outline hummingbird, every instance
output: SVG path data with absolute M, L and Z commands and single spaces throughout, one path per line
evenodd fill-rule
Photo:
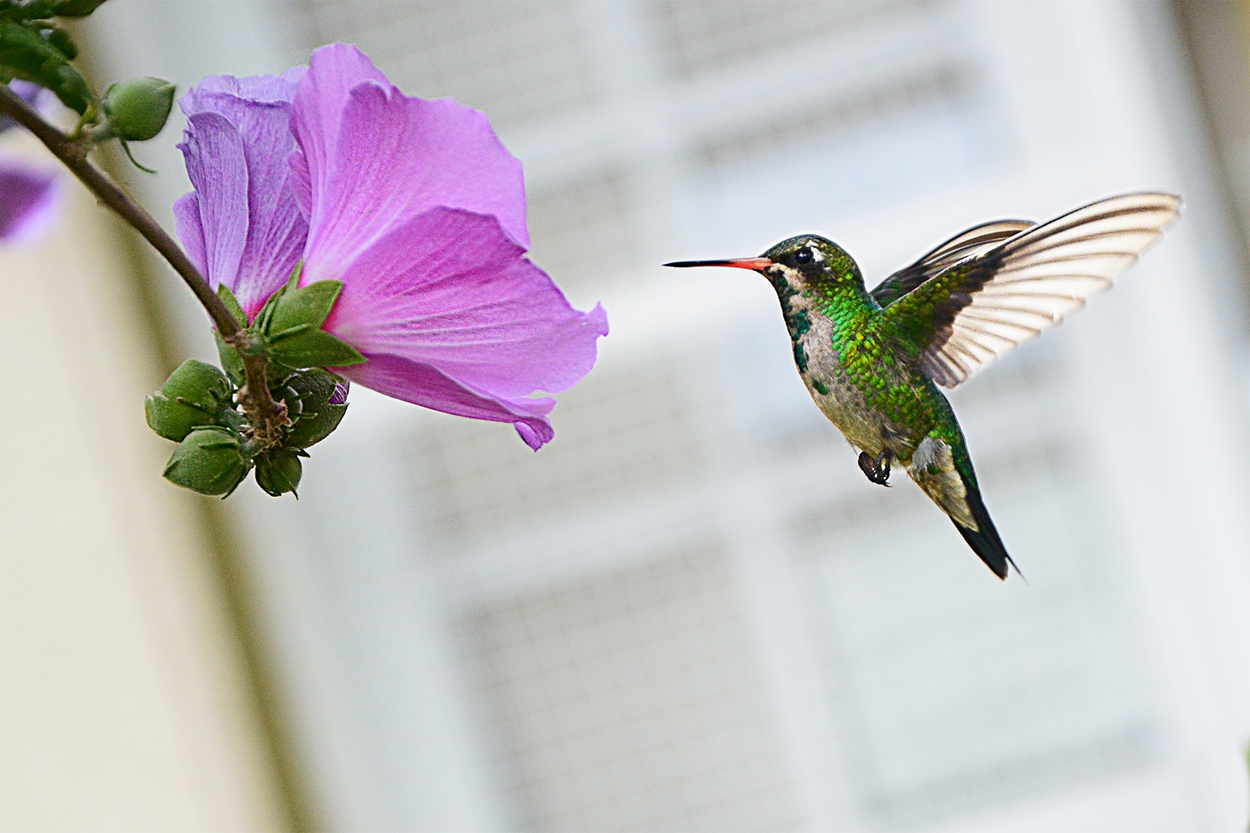
M 1174 194 L 1141 192 L 1118 195 L 1092 203 L 1040 224 L 1025 220 L 999 220 L 976 225 L 948 239 L 868 291 L 856 260 L 836 243 L 812 233 L 784 239 L 758 257 L 670 262 L 667 267 L 730 267 L 760 272 L 774 287 L 792 343 L 795 365 L 815 404 L 859 452 L 858 466 L 870 482 L 888 487 L 892 464 L 897 464 L 951 520 L 968 545 L 1000 579 L 1006 579 L 1009 565 L 1019 573 L 985 507 L 962 429 L 941 387 L 954 388 L 1002 355 L 1057 324 L 1103 290 L 1146 249 L 1178 214 L 1182 201 Z

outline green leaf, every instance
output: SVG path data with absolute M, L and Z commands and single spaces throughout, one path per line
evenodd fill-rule
M 107 0 L 56 0 L 51 4 L 55 15 L 62 17 L 79 18 L 89 16 Z
M 287 330 L 273 337 L 269 344 L 269 354 L 272 359 L 290 368 L 296 369 L 305 368 L 340 367 L 364 363 L 367 359 L 351 345 L 327 332 L 305 324 Z
M 54 0 L 0 0 L 0 20 L 39 20 L 54 16 Z
M 69 33 L 58 25 L 49 24 L 42 34 L 45 39 L 68 59 L 73 60 L 78 56 L 78 49 Z
M 0 73 L 13 78 L 18 78 L 36 83 L 54 92 L 63 103 L 80 114 L 85 114 L 94 102 L 94 96 L 85 80 L 70 64 L 65 54 L 33 28 L 24 23 L 11 20 L 0 20 Z

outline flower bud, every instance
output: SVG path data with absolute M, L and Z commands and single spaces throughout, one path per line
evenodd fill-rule
M 335 430 L 345 414 L 346 387 L 337 381 L 331 374 L 321 371 L 305 371 L 293 375 L 287 383 L 289 389 L 298 395 L 298 407 L 289 407 L 288 413 L 293 415 L 295 422 L 282 443 L 289 448 L 307 448 L 319 442 Z
M 206 495 L 229 495 L 249 472 L 250 464 L 243 455 L 239 435 L 228 429 L 214 426 L 196 429 L 190 432 L 173 453 L 163 472 L 164 477 L 175 484 Z
M 270 495 L 276 497 L 288 492 L 295 493 L 302 474 L 302 464 L 296 452 L 286 449 L 276 449 L 256 458 L 256 481 L 260 488 Z
M 145 141 L 159 134 L 169 117 L 175 93 L 175 85 L 162 79 L 151 77 L 141 77 L 115 83 L 109 87 L 103 101 L 103 109 L 111 134 L 125 141 Z
M 228 407 L 234 387 L 220 369 L 197 360 L 188 360 L 172 373 L 160 390 L 145 399 L 145 412 L 148 424 L 159 436 L 181 442 L 196 427 L 222 424 L 221 414 Z

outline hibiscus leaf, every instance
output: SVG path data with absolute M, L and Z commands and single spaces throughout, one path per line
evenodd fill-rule
M 63 17 L 84 17 L 91 14 L 107 0 L 54 0 L 52 7 L 56 15 Z
M 0 73 L 6 80 L 18 78 L 38 84 L 54 92 L 63 103 L 80 114 L 86 114 L 95 97 L 86 82 L 70 63 L 64 51 L 32 27 L 12 20 L 0 20 Z

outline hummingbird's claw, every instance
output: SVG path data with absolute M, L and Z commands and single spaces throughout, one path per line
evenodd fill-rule
M 871 483 L 889 487 L 888 481 L 890 474 L 890 461 L 893 455 L 892 451 L 885 449 L 875 459 L 867 451 L 861 451 L 857 463 Z

